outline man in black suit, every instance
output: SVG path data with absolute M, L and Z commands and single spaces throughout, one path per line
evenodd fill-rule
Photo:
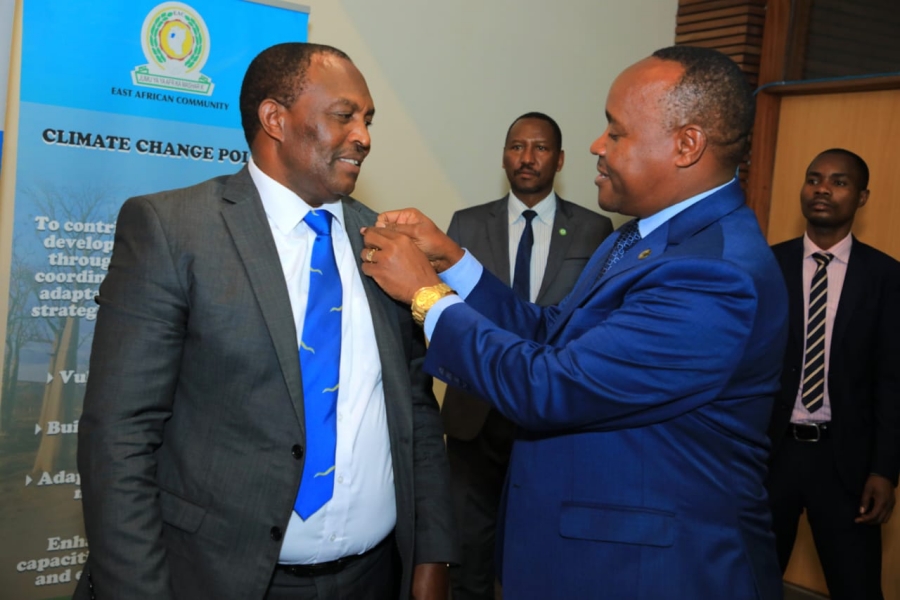
M 518 117 L 508 129 L 503 155 L 503 166 L 510 184 L 510 193 L 501 199 L 455 212 L 448 230 L 449 236 L 479 259 L 486 268 L 519 291 L 522 297 L 543 306 L 556 304 L 568 294 L 594 250 L 613 229 L 608 218 L 557 197 L 553 188 L 555 174 L 562 169 L 564 161 L 560 128 L 552 118 L 542 113 L 531 112 Z M 489 600 L 494 598 L 494 536 L 497 513 L 513 439 L 514 425 L 478 397 L 451 386 L 447 388 L 442 411 L 452 475 L 452 491 L 461 529 L 463 560 L 460 568 L 451 570 L 453 600 Z
M 868 166 L 858 155 L 840 148 L 821 152 L 809 166 L 800 196 L 802 213 L 807 220 L 806 235 L 772 247 L 789 287 L 790 333 L 785 356 L 781 391 L 774 407 L 769 432 L 773 445 L 768 487 L 773 514 L 773 524 L 782 571 L 787 567 L 795 539 L 799 516 L 805 507 L 831 598 L 857 600 L 881 598 L 881 525 L 889 520 L 894 506 L 900 461 L 900 262 L 855 239 L 850 233 L 856 211 L 868 201 Z

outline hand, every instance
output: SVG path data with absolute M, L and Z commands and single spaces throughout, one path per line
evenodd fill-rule
M 464 251 L 450 238 L 434 225 L 432 221 L 418 210 L 410 208 L 382 213 L 376 221 L 376 227 L 389 229 L 409 236 L 428 258 L 435 270 L 439 273 L 451 267 L 463 257 Z
M 369 227 L 361 229 L 365 247 L 362 252 L 362 269 L 365 274 L 373 278 L 386 293 L 395 299 L 409 304 L 417 290 L 423 287 L 435 285 L 441 281 L 428 259 L 417 246 L 413 239 L 402 233 L 386 228 Z
M 885 477 L 875 474 L 870 474 L 865 484 L 860 503 L 860 516 L 856 518 L 854 522 L 875 525 L 880 525 L 887 522 L 890 518 L 896 501 L 892 483 Z
M 412 598 L 415 600 L 446 600 L 448 596 L 449 584 L 449 575 L 447 565 L 442 563 L 426 563 L 417 565 L 414 569 L 412 587 Z

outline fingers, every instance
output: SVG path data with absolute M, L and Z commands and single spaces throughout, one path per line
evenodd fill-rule
M 871 475 L 865 484 L 860 504 L 860 516 L 855 519 L 856 523 L 879 525 L 887 522 L 890 518 L 896 501 L 893 486 L 887 479 L 877 475 Z
M 412 225 L 426 222 L 430 223 L 430 219 L 416 209 L 412 208 L 384 212 L 379 215 L 376 222 L 376 226 L 381 227 L 392 225 Z

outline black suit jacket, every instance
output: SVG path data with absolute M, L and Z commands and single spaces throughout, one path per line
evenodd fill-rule
M 835 460 L 841 479 L 850 491 L 861 492 L 868 475 L 873 473 L 886 477 L 896 486 L 900 469 L 900 262 L 854 238 L 832 333 L 827 383 L 832 412 L 831 428 Z M 777 459 L 780 442 L 784 439 L 799 387 L 802 367 L 805 323 L 802 278 L 803 245 L 801 237 L 774 246 L 773 251 L 784 274 L 789 294 L 790 333 L 787 344 L 781 381 L 782 387 L 774 406 L 769 433 L 773 443 L 772 458 Z
M 604 216 L 557 197 L 557 207 L 545 273 L 536 301 L 538 305 L 547 306 L 557 304 L 569 293 L 592 254 L 600 244 L 613 230 L 611 220 Z M 455 212 L 447 232 L 449 237 L 471 252 L 487 270 L 509 286 L 510 257 L 509 252 L 508 195 L 504 198 Z M 490 409 L 483 399 L 448 385 L 443 404 L 442 413 L 445 433 L 458 439 L 472 440 L 482 429 Z

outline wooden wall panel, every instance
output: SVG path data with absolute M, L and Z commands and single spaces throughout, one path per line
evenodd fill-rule
M 869 203 L 858 212 L 853 233 L 862 240 L 900 259 L 900 174 L 896 166 L 896 157 L 884 150 L 895 146 L 900 136 L 900 90 L 804 96 L 787 96 L 782 99 L 775 164 L 773 175 L 768 236 L 770 242 L 775 243 L 801 234 L 805 226 L 799 207 L 799 191 L 807 165 L 818 152 L 831 147 L 844 147 L 859 154 L 869 165 L 871 174 L 869 187 L 871 192 Z
M 733 58 L 746 74 L 751 85 L 755 87 L 758 78 L 765 11 L 765 0 L 680 0 L 677 16 L 675 43 L 714 48 L 721 51 Z

